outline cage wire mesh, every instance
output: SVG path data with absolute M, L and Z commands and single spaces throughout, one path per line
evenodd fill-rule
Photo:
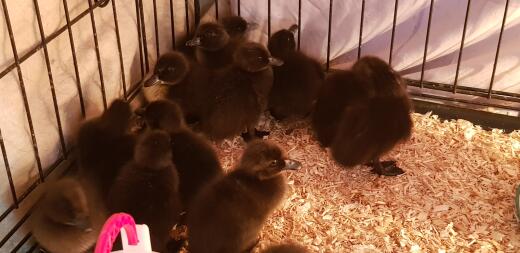
M 156 0 L 150 1 L 134 0 L 61 0 L 45 1 L 31 0 L 17 1 L 1 0 L 2 29 L 4 57 L 0 62 L 0 85 L 5 95 L 12 88 L 19 92 L 19 99 L 8 100 L 7 96 L 3 96 L 5 104 L 19 103 L 16 110 L 23 111 L 24 117 L 8 118 L 4 112 L 0 126 L 0 147 L 4 174 L 0 176 L 2 195 L 0 207 L 0 252 L 34 251 L 38 246 L 33 242 L 25 224 L 31 212 L 31 208 L 41 192 L 40 185 L 74 167 L 74 148 L 69 139 L 73 132 L 74 121 L 96 115 L 92 101 L 96 99 L 102 110 L 117 96 L 131 101 L 139 91 L 139 83 L 162 52 L 174 49 L 179 38 L 194 30 L 200 19 L 200 4 L 198 0 Z M 499 33 L 490 81 L 487 88 L 475 88 L 459 83 L 472 0 L 467 0 L 457 59 L 455 77 L 453 83 L 439 83 L 426 80 L 425 73 L 429 52 L 430 32 L 435 6 L 435 0 L 424 0 L 428 3 L 426 28 L 419 79 L 408 79 L 409 90 L 415 99 L 434 99 L 439 101 L 454 102 L 461 107 L 495 108 L 516 111 L 520 108 L 520 93 L 494 90 L 495 75 L 510 4 L 510 0 L 504 0 L 501 21 L 497 29 Z M 333 28 L 333 15 L 337 1 L 328 0 L 328 5 L 323 7 L 327 12 L 326 52 L 324 66 L 328 71 L 333 71 L 331 64 L 331 42 L 342 39 Z M 387 60 L 392 65 L 395 54 L 396 23 L 398 19 L 402 1 L 394 0 Z M 360 0 L 360 7 L 356 59 L 363 57 L 364 27 L 367 17 L 365 13 L 368 1 Z M 31 44 L 17 38 L 26 35 L 18 22 L 24 21 L 24 16 L 35 16 L 32 24 L 36 33 Z M 307 1 L 297 0 L 297 48 L 301 50 L 303 27 L 302 22 L 302 7 Z M 45 116 L 52 126 L 43 126 L 34 120 L 42 118 L 36 99 L 49 99 Z M 218 20 L 224 6 L 230 2 L 214 0 L 208 14 Z M 28 135 L 23 149 L 10 144 L 19 132 L 10 130 L 14 126 Z M 267 37 L 272 33 L 271 17 L 273 8 L 277 8 L 277 1 L 267 0 Z M 55 128 L 52 134 L 47 133 L 55 144 L 54 148 L 42 148 L 41 142 L 47 142 L 41 128 Z M 36 67 L 35 60 L 41 61 L 44 76 L 29 76 Z M 61 97 L 64 84 L 69 85 L 67 96 L 72 102 L 65 102 Z M 231 12 L 242 15 L 241 0 L 231 1 L 237 9 Z M 50 90 L 47 94 L 31 92 L 36 85 Z M 29 163 L 21 164 L 17 161 L 21 156 L 34 156 Z M 60 9 L 57 18 L 49 16 L 51 8 Z M 113 39 L 112 48 L 106 49 L 106 38 Z M 69 57 L 55 57 L 57 51 Z M 94 67 L 85 68 L 86 62 Z M 2 109 L 8 112 L 9 106 Z M 24 174 L 28 179 L 22 180 Z

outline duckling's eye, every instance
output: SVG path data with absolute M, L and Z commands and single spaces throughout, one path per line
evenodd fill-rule
M 166 70 L 169 72 L 175 72 L 175 67 L 168 67 Z
M 257 60 L 260 62 L 263 62 L 264 58 L 263 60 L 263 57 L 259 56 L 258 58 L 257 56 Z
M 276 166 L 280 163 L 279 162 L 278 160 L 273 160 L 272 162 L 271 160 L 270 166 Z

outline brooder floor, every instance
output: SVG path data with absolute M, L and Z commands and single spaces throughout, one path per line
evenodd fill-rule
M 498 130 L 485 131 L 464 120 L 441 122 L 436 116 L 414 114 L 415 129 L 412 139 L 388 154 L 388 158 L 397 159 L 399 166 L 407 172 L 395 178 L 374 176 L 367 167 L 345 169 L 335 163 L 313 138 L 312 131 L 306 123 L 287 125 L 274 124 L 271 120 L 264 121 L 262 128 L 272 130 L 269 138 L 284 147 L 291 157 L 302 161 L 305 166 L 299 171 L 288 174 L 289 190 L 285 201 L 267 222 L 261 234 L 260 249 L 279 242 L 292 241 L 305 245 L 313 252 L 520 252 L 520 226 L 514 216 L 514 188 L 520 181 L 520 132 L 505 134 Z M 217 145 L 225 169 L 231 168 L 239 157 L 244 145 L 240 138 Z

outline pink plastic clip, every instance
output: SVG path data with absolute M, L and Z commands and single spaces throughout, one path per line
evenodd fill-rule
M 124 228 L 126 232 L 129 245 L 137 245 L 139 241 L 137 237 L 136 225 L 133 217 L 128 214 L 124 213 L 115 213 L 106 221 L 98 238 L 98 239 L 94 253 L 110 253 L 112 249 L 113 244 L 120 232 L 121 228 Z

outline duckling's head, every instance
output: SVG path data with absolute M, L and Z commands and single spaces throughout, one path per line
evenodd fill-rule
M 171 139 L 169 134 L 165 131 L 159 130 L 147 130 L 141 135 L 136 144 L 134 152 L 134 160 L 138 166 L 149 169 L 155 170 L 159 170 L 167 167 L 172 165 Z
M 51 185 L 46 191 L 43 197 L 40 208 L 44 216 L 54 223 L 88 232 L 92 230 L 92 226 L 89 214 L 90 214 L 88 203 L 85 192 L 79 182 L 71 178 L 64 178 Z
M 258 24 L 257 24 L 253 22 L 247 22 L 245 19 L 240 16 L 228 16 L 230 17 L 225 17 L 223 18 L 219 21 L 224 27 L 227 33 L 228 33 L 231 38 L 239 38 L 243 36 L 249 31 L 258 27 Z
M 182 53 L 178 52 L 169 52 L 160 56 L 153 70 L 145 80 L 143 84 L 144 87 L 149 87 L 158 84 L 176 85 L 184 79 L 190 70 L 190 66 L 188 61 Z
M 288 29 L 283 29 L 273 34 L 269 39 L 268 44 L 268 48 L 272 55 L 276 57 L 284 58 L 287 53 L 292 52 L 296 50 L 295 34 L 299 27 L 295 24 Z
M 132 114 L 130 106 L 128 103 L 121 99 L 115 99 L 110 105 L 101 117 L 102 123 L 108 129 L 113 129 L 114 132 L 121 134 L 127 131 L 129 127 L 131 116 Z
M 197 31 L 193 39 L 189 40 L 186 44 L 188 46 L 196 46 L 204 50 L 211 51 L 215 51 L 219 50 L 223 48 L 228 44 L 230 37 L 223 25 L 218 23 L 209 22 L 202 24 L 198 27 Z
M 244 171 L 243 172 L 261 180 L 269 179 L 278 175 L 285 170 L 296 170 L 301 167 L 301 163 L 295 160 L 287 159 L 285 155 L 282 151 L 276 144 L 262 140 L 256 140 L 249 143 L 244 152 L 240 161 L 239 169 Z
M 365 56 L 361 58 L 353 65 L 352 70 L 358 79 L 366 82 L 367 93 L 371 96 L 403 96 L 404 88 L 404 82 L 398 73 L 393 68 L 380 58 L 372 56 Z
M 280 66 L 284 63 L 282 60 L 272 57 L 268 51 L 265 47 L 258 43 L 252 42 L 245 42 L 238 47 L 234 53 L 233 58 L 236 65 L 240 68 L 248 72 L 258 72 L 266 69 L 270 67 L 271 65 Z
M 145 107 L 137 109 L 135 112 L 142 120 L 145 128 L 150 129 L 157 129 L 166 131 L 171 133 L 176 132 L 181 129 L 186 126 L 185 125 L 183 113 L 181 109 L 178 104 L 172 101 L 168 100 L 158 100 L 152 102 Z

